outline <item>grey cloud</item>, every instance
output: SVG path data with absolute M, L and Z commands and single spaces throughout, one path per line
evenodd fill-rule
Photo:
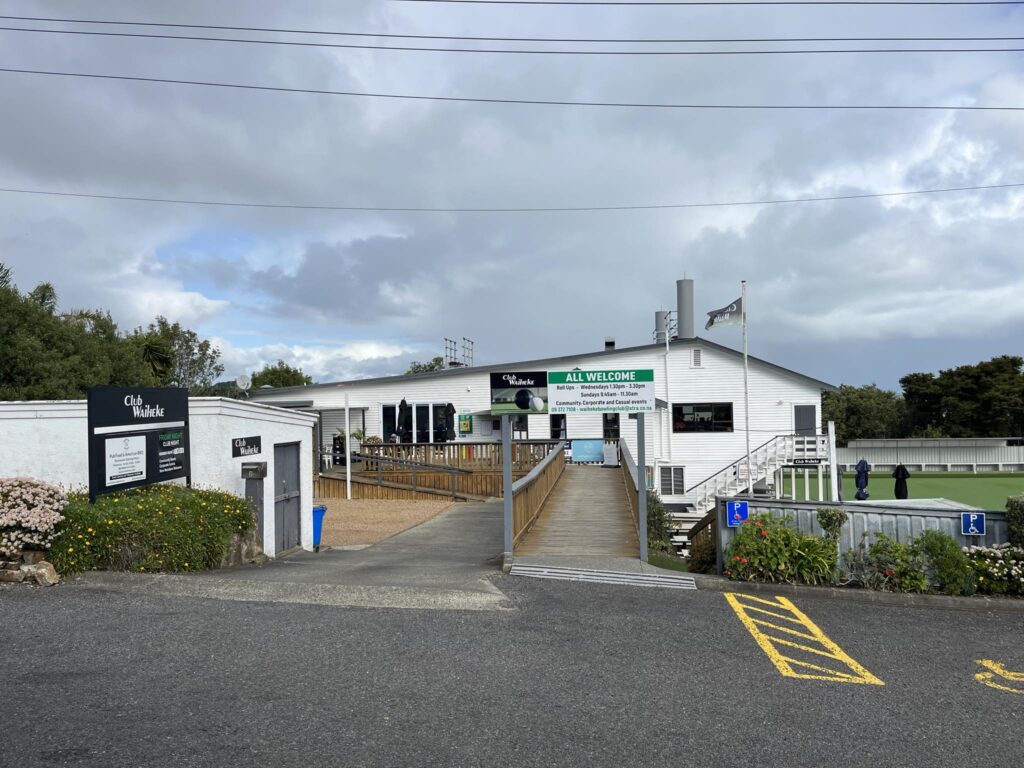
M 628 344 L 647 341 L 653 309 L 673 305 L 673 280 L 685 272 L 698 280 L 698 312 L 734 298 L 740 276 L 749 280 L 763 340 L 782 361 L 801 360 L 808 337 L 824 332 L 835 345 L 860 338 L 985 336 L 985 322 L 968 325 L 948 304 L 977 309 L 1019 281 L 1020 215 L 1008 193 L 943 198 L 633 214 L 425 215 L 254 211 L 15 198 L 0 213 L 0 260 L 13 260 L 20 283 L 52 278 L 61 294 L 91 304 L 102 301 L 126 318 L 139 316 L 138 300 L 123 292 L 135 280 L 215 336 L 239 329 L 286 343 L 333 338 L 340 347 L 354 337 L 393 341 L 420 358 L 440 352 L 441 335 L 475 337 L 480 362 L 598 347 L 607 333 Z M 352 205 L 469 206 L 690 202 L 1024 180 L 1019 117 L 994 114 L 690 112 L 425 104 L 0 75 L 0 98 L 8 109 L 0 125 L 0 185 L 150 195 Z M 653 101 L 836 103 L 1015 102 L 1024 97 L 1024 74 L 1019 59 L 991 56 L 867 56 L 675 59 L 518 57 L 309 51 L 219 44 L 71 39 L 7 34 L 0 39 L 15 65 L 271 84 L 423 93 Z M 299 5 L 249 1 L 227 16 L 218 3 L 180 2 L 172 10 L 153 2 L 80 2 L 81 15 L 317 28 L 472 33 L 626 36 L 877 34 L 880 15 L 769 9 L 612 10 L 449 8 L 318 0 Z M 886 9 L 886 27 L 932 34 L 999 34 L 1010 15 L 952 9 L 923 28 L 914 9 Z M 258 244 L 251 253 L 230 256 L 209 245 L 158 263 L 159 250 L 217 230 L 240 232 Z M 842 350 L 824 348 L 815 364 L 823 378 L 843 380 L 854 368 Z M 333 373 L 394 372 L 397 357 L 337 363 Z M 887 322 L 860 317 L 901 301 L 920 309 Z M 26 11 L 63 15 L 65 2 L 25 2 Z M 999 322 L 1020 323 L 1019 315 L 996 313 Z

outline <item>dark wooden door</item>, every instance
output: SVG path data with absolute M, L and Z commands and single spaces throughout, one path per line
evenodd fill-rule
M 278 552 L 298 546 L 300 542 L 301 498 L 299 474 L 299 443 L 278 445 L 274 446 L 275 522 L 275 544 Z

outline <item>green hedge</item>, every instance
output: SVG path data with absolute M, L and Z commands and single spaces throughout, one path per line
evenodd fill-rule
M 50 550 L 50 560 L 59 572 L 67 574 L 90 570 L 155 571 L 189 571 L 217 567 L 226 553 L 234 534 L 247 532 L 255 523 L 246 500 L 221 491 L 188 488 L 178 485 L 154 485 L 148 487 L 99 497 L 93 505 L 84 494 L 73 494 L 63 512 L 65 519 L 57 528 L 58 537 Z
M 1018 548 L 1024 548 L 1024 494 L 1008 498 L 1006 505 L 1006 516 L 1008 528 L 1008 543 L 1012 546 Z

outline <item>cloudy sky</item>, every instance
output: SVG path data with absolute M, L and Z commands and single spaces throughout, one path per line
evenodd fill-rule
M 442 337 L 475 339 L 477 364 L 599 349 L 608 334 L 622 346 L 649 342 L 655 309 L 673 308 L 675 278 L 694 277 L 698 316 L 737 297 L 743 277 L 750 283 L 750 352 L 831 382 L 891 386 L 908 370 L 933 370 L 1024 350 L 1024 189 L 785 205 L 607 212 L 485 213 L 399 213 L 227 208 L 0 193 L 0 256 L 25 291 L 44 279 L 55 284 L 63 307 L 106 307 L 126 330 L 162 314 L 217 340 L 230 376 L 282 358 L 324 381 L 404 371 L 409 361 L 443 353 Z M 947 111 L 699 111 L 404 101 L 0 73 L 0 187 L 126 196 L 338 206 L 478 208 L 650 205 L 843 195 L 1024 182 L 1024 113 Z M 921 104 L 1024 106 L 1024 53 L 864 54 L 749 56 L 585 56 L 379 51 L 0 31 L 0 67 L 352 91 L 521 99 L 734 104 Z M 4 15 L 402 34 L 583 38 L 680 38 L 1024 36 L 1024 7 L 552 7 L 320 0 L 203 2 L 199 0 L 3 0 Z M 156 33 L 399 45 L 395 40 L 150 28 Z M 137 28 L 0 19 L 0 26 L 130 32 Z M 867 47 L 868 43 L 699 45 L 689 49 Z M 548 48 L 680 50 L 686 45 L 562 44 Z M 918 44 L 927 47 L 1024 47 L 1012 42 Z M 737 332 L 709 331 L 713 340 L 737 346 Z M 497 47 L 502 44 L 425 42 L 427 46 Z

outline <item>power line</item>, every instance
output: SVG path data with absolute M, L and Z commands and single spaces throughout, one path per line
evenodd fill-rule
M 358 206 L 284 204 L 149 197 L 13 188 L 0 188 L 2 193 L 183 205 L 267 209 L 360 212 L 427 213 L 551 213 L 673 210 L 699 208 L 741 207 L 901 197 L 932 194 L 1024 188 L 1024 182 L 1002 184 L 916 190 L 908 191 L 740 201 L 642 205 L 571 206 L 561 207 L 494 207 L 490 208 Z
M 448 4 L 556 6 L 713 6 L 827 6 L 831 5 L 842 6 L 988 6 L 1019 5 L 1024 4 L 1024 0 L 733 0 L 675 0 L 538 0 L 393 0 L 394 2 Z
M 32 28 L 0 26 L 0 31 L 107 37 L 232 43 L 340 49 L 419 52 L 493 54 L 564 55 L 587 56 L 718 56 L 815 54 L 924 53 L 945 53 L 1024 52 L 1024 48 L 880 48 L 726 50 L 565 50 L 437 47 L 419 46 L 389 46 L 372 44 L 269 40 L 131 32 L 121 32 Z
M 8 68 L 0 68 L 0 72 L 61 77 L 152 83 L 157 83 L 270 92 L 437 102 L 556 106 L 693 110 L 870 110 L 931 111 L 973 111 L 1018 112 L 1024 111 L 1024 106 L 896 105 L 874 105 L 724 104 L 615 102 L 491 98 L 424 95 L 314 89 L 134 76 Z
M 408 34 L 375 32 L 331 31 L 285 28 L 256 27 L 155 22 L 0 15 L 0 20 L 80 24 L 157 27 L 245 32 L 348 37 L 372 37 L 390 39 L 446 40 L 486 42 L 598 43 L 639 44 L 755 43 L 764 42 L 794 43 L 799 42 L 990 42 L 1024 40 L 1024 37 L 1000 36 L 964 36 L 942 37 L 935 36 L 829 37 L 755 38 L 585 38 L 563 37 L 520 37 Z

